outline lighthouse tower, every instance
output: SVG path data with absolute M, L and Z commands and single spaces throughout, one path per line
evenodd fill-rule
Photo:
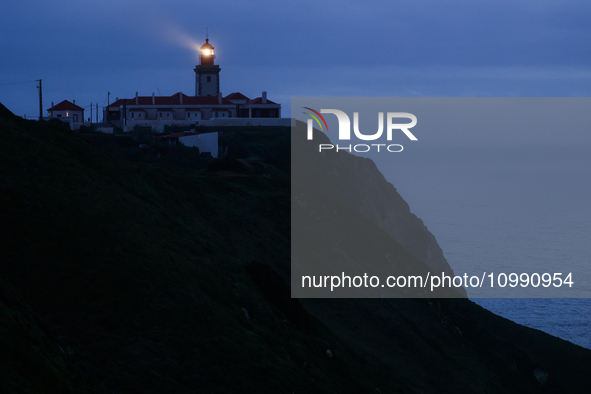
M 200 47 L 200 64 L 196 66 L 194 70 L 196 74 L 195 96 L 212 96 L 217 97 L 219 93 L 219 73 L 221 69 L 218 65 L 214 65 L 215 54 L 214 53 L 214 47 L 209 43 L 209 39 L 206 37 L 206 43 Z

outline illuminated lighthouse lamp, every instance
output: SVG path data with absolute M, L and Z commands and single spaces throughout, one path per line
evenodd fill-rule
M 209 39 L 206 39 L 206 43 L 200 47 L 200 64 L 203 65 L 211 65 L 215 64 L 213 62 L 215 58 L 214 49 L 214 47 L 209 43 Z

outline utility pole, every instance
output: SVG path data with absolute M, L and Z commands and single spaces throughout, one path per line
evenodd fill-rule
M 42 80 L 40 79 L 36 81 L 40 82 L 39 83 L 38 87 L 39 89 L 39 121 L 41 121 L 43 117 L 43 113 L 42 94 Z
M 92 103 L 90 103 L 90 120 L 89 118 L 90 122 L 90 126 L 92 126 Z
M 98 120 L 98 103 L 96 103 L 96 121 L 97 125 L 99 123 Z

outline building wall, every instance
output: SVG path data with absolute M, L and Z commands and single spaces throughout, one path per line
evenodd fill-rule
M 198 126 L 234 126 L 238 127 L 243 126 L 284 126 L 288 127 L 291 126 L 291 118 L 222 118 L 214 118 L 216 119 L 203 120 L 199 122 Z
M 195 121 L 187 120 L 178 120 L 174 119 L 168 120 L 147 120 L 140 122 L 128 122 L 127 125 L 123 125 L 121 121 L 112 121 L 111 123 L 121 128 L 125 132 L 131 132 L 135 126 L 147 126 L 151 127 L 158 132 L 164 132 L 164 126 L 173 126 L 180 125 L 187 126 L 188 129 L 203 126 L 232 126 L 236 127 L 245 126 L 283 126 L 287 127 L 291 126 L 291 122 L 290 118 L 211 118 L 213 119 Z
M 123 108 L 109 110 L 108 121 L 113 124 L 127 131 L 131 131 L 136 126 L 152 126 L 160 124 L 165 125 L 199 125 L 204 120 L 215 118 L 227 119 L 236 117 L 236 110 L 233 106 L 221 105 L 217 108 L 190 107 L 181 105 L 175 105 L 172 106 L 148 106 L 133 108 L 133 106 L 127 106 L 127 116 L 123 116 L 124 112 Z
M 190 147 L 197 147 L 200 152 L 210 152 L 213 158 L 218 158 L 218 135 L 217 131 L 212 133 L 207 133 L 188 136 L 179 137 L 179 142 L 184 145 Z
M 281 109 L 280 105 L 272 104 L 246 104 L 248 105 L 241 106 L 239 110 L 240 112 L 240 117 L 247 118 L 281 118 Z
M 76 130 L 80 128 L 84 123 L 84 111 L 79 111 L 73 110 L 75 111 L 49 111 L 49 118 L 57 118 L 64 122 L 69 124 L 72 130 Z
M 256 108 L 256 107 L 251 109 L 251 117 L 256 118 L 279 118 L 279 109 L 277 108 Z
M 199 65 L 195 67 L 196 77 L 196 96 L 212 96 L 214 97 L 218 96 L 220 89 L 220 84 L 219 77 L 220 67 L 216 65 Z
M 236 125 L 284 125 L 281 120 L 281 106 L 275 103 L 237 104 L 233 103 L 219 104 L 222 99 L 218 96 L 217 104 L 191 104 L 157 105 L 152 103 L 139 105 L 137 97 L 134 104 L 122 105 L 118 107 L 108 107 L 106 121 L 126 131 L 131 131 L 136 126 L 177 125 L 197 126 L 213 124 L 209 120 L 229 120 L 238 118 L 278 120 L 269 122 L 251 121 L 247 122 L 241 121 L 233 122 L 231 121 L 227 124 Z

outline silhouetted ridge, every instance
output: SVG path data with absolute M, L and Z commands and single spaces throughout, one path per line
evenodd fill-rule
M 12 120 L 16 118 L 18 117 L 15 115 L 7 108 L 1 103 L 0 104 L 0 119 L 5 120 Z

